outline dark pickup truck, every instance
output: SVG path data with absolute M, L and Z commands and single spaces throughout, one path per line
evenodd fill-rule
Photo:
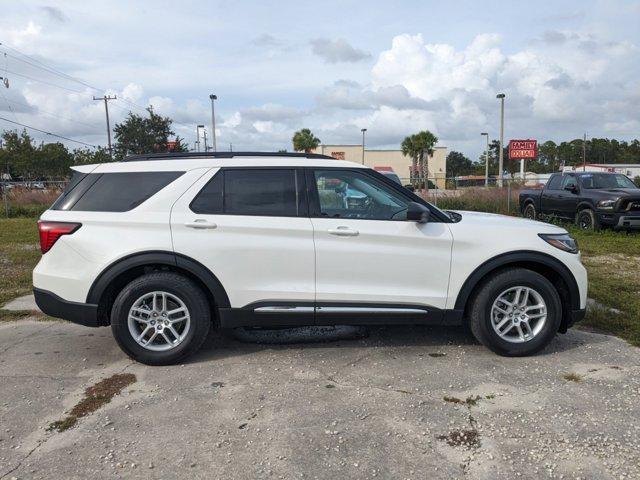
M 640 229 L 640 190 L 627 176 L 616 173 L 574 172 L 553 174 L 542 190 L 522 190 L 519 196 L 519 204 L 522 215 L 527 218 L 536 219 L 542 216 L 553 216 L 574 221 L 581 229 L 598 229 L 605 226 L 621 229 Z

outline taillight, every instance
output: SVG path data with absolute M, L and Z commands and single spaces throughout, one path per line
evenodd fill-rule
M 72 234 L 81 227 L 80 223 L 61 222 L 49 221 L 44 221 L 40 220 L 38 224 L 41 251 L 43 254 L 49 251 L 60 237 L 64 235 Z

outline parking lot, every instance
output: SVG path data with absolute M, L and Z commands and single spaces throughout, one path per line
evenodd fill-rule
M 211 338 L 200 353 L 183 366 L 149 367 L 129 361 L 120 351 L 107 328 L 89 329 L 63 322 L 26 320 L 0 323 L 0 364 L 3 386 L 0 393 L 0 478 L 174 478 L 180 475 L 195 478 L 519 478 L 637 478 L 640 473 L 640 350 L 615 337 L 575 330 L 560 336 L 541 355 L 527 358 L 500 358 L 477 344 L 460 329 L 404 327 L 368 329 L 366 336 L 327 342 L 271 345 L 240 342 L 228 334 Z M 85 389 L 129 373 L 127 384 L 108 404 L 108 399 L 82 414 L 71 427 L 50 428 L 53 422 L 64 420 L 85 395 Z

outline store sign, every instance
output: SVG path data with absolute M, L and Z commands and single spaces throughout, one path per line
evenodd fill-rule
M 525 140 L 509 140 L 508 150 L 509 158 L 510 160 L 533 159 L 537 159 L 537 140 L 532 140 L 529 139 Z
M 343 151 L 339 151 L 341 152 L 331 152 L 331 157 L 338 160 L 345 160 L 345 152 Z

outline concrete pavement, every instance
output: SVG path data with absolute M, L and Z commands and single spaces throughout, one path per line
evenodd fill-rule
M 559 336 L 543 354 L 528 358 L 500 358 L 479 345 L 459 329 L 405 327 L 371 328 L 367 338 L 310 344 L 257 345 L 218 335 L 208 340 L 201 353 L 182 366 L 150 367 L 132 362 L 121 353 L 107 328 L 92 329 L 61 322 L 24 321 L 0 323 L 0 478 L 248 478 L 384 478 L 449 479 L 576 478 L 611 479 L 640 477 L 640 350 L 613 337 L 575 330 Z M 46 431 L 50 423 L 63 418 L 83 396 L 85 388 L 120 372 L 133 373 L 138 380 L 92 414 L 79 419 L 75 427 L 62 432 Z

